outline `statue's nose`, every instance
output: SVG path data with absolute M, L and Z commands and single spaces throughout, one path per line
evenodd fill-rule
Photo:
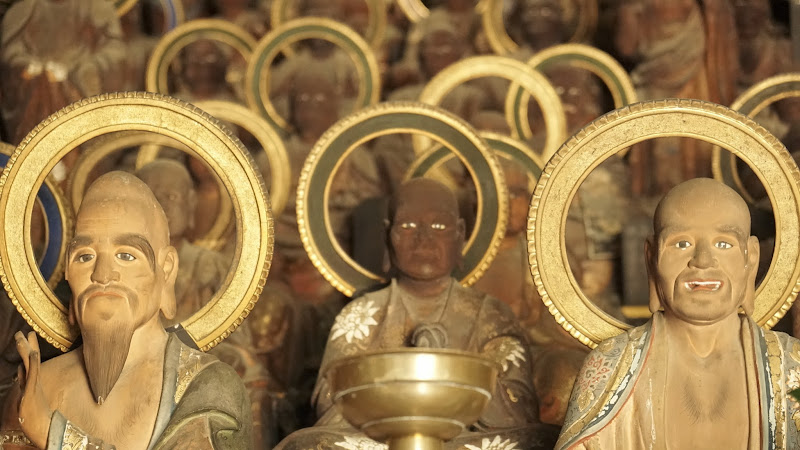
M 695 252 L 689 263 L 690 266 L 697 268 L 704 268 L 713 267 L 716 263 L 716 259 L 709 244 L 703 243 L 699 243 L 696 247 Z
M 119 281 L 120 275 L 115 265 L 113 256 L 97 255 L 94 269 L 92 273 L 91 280 L 94 282 L 102 284 L 108 284 L 114 281 Z

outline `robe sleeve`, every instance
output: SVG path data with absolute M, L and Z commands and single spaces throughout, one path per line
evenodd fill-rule
M 242 383 L 235 371 L 229 366 L 220 362 L 215 362 L 206 367 L 193 378 L 175 409 L 167 427 L 154 446 L 153 450 L 194 449 L 213 449 L 218 450 L 251 448 L 252 442 L 252 414 L 250 410 L 250 400 Z M 225 389 L 218 388 L 225 385 Z
M 487 408 L 475 426 L 479 431 L 522 426 L 538 422 L 538 403 L 533 386 L 531 357 L 524 340 L 524 335 L 512 311 L 505 304 L 494 298 L 486 298 L 478 322 L 480 328 L 479 333 L 483 335 L 480 353 L 497 362 L 500 367 L 494 394 Z

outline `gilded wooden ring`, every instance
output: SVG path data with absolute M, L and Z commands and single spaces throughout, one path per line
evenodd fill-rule
M 480 9 L 482 25 L 491 48 L 497 55 L 508 55 L 519 51 L 519 46 L 509 35 L 505 27 L 503 12 L 503 0 L 485 0 L 486 7 Z M 574 34 L 567 40 L 571 43 L 581 42 L 592 37 L 597 26 L 598 18 L 598 9 L 597 0 L 575 0 L 571 2 L 577 6 L 577 11 L 572 15 L 577 19 Z
M 20 144 L 0 177 L 0 212 L 2 219 L 0 230 L 0 278 L 12 301 L 31 326 L 52 345 L 66 351 L 78 336 L 79 330 L 68 322 L 67 309 L 47 286 L 35 264 L 30 243 L 29 219 L 36 192 L 52 168 L 72 149 L 97 136 L 124 130 L 153 132 L 168 136 L 188 146 L 211 167 L 222 180 L 232 197 L 237 221 L 234 263 L 224 286 L 207 305 L 180 324 L 199 349 L 208 351 L 238 327 L 257 301 L 269 270 L 273 247 L 273 222 L 268 200 L 264 195 L 263 182 L 249 155 L 240 142 L 212 117 L 189 104 L 153 93 L 128 92 L 102 95 L 82 100 L 59 111 L 38 125 Z
M 165 32 L 173 29 L 179 25 L 185 22 L 185 14 L 183 9 L 183 5 L 180 0 L 159 0 L 164 15 L 164 19 Z M 114 5 L 117 17 L 121 17 L 130 11 L 140 0 L 114 0 Z
M 37 260 L 39 269 L 48 286 L 53 289 L 63 277 L 66 248 L 72 234 L 72 211 L 66 198 L 57 184 L 47 176 L 41 186 L 36 198 L 36 203 L 40 206 L 44 216 L 45 224 L 44 236 L 45 242 L 45 251 Z M 0 167 L 4 167 L 15 150 L 15 146 L 0 142 Z
M 191 148 L 166 136 L 147 132 L 126 132 L 115 135 L 113 139 L 101 141 L 84 149 L 74 166 L 67 186 L 74 211 L 77 213 L 89 183 L 89 177 L 97 165 L 105 158 L 113 153 L 125 148 L 138 146 L 140 149 L 137 154 L 135 169 L 139 169 L 147 163 L 156 158 L 162 147 L 171 147 L 182 151 L 191 155 L 195 155 Z M 193 244 L 213 250 L 218 250 L 224 247 L 225 241 L 225 235 L 233 220 L 233 207 L 222 183 L 217 176 L 218 189 L 225 194 L 220 196 L 219 211 L 211 228 L 205 235 L 195 240 Z
M 594 47 L 583 44 L 562 44 L 545 49 L 535 54 L 527 63 L 531 67 L 542 72 L 551 67 L 558 65 L 565 65 L 589 71 L 599 77 L 609 89 L 616 109 L 638 101 L 635 89 L 629 75 L 621 65 L 610 55 Z M 507 120 L 514 123 L 514 129 L 520 130 L 521 136 L 525 139 L 530 139 L 533 135 L 527 117 L 528 104 L 530 97 L 518 83 L 514 82 L 510 88 L 506 100 L 505 108 Z
M 161 38 L 149 58 L 146 73 L 146 89 L 151 92 L 156 92 L 162 94 L 169 94 L 168 75 L 170 64 L 183 48 L 193 42 L 204 39 L 213 40 L 231 46 L 243 56 L 246 62 L 256 45 L 256 41 L 247 31 L 232 23 L 221 19 L 197 19 L 183 24 L 175 28 Z
M 274 129 L 260 116 L 250 109 L 229 101 L 198 101 L 193 104 L 221 121 L 239 126 L 251 134 L 256 138 L 266 155 L 269 163 L 271 176 L 270 185 L 270 200 L 273 216 L 279 216 L 283 211 L 287 203 L 291 188 L 291 169 L 288 154 L 282 139 Z M 136 163 L 137 169 L 156 158 L 159 150 L 158 148 L 146 148 L 139 152 Z M 206 237 L 212 240 L 215 236 L 210 234 Z M 223 233 L 227 226 L 221 228 Z
M 539 156 L 523 142 L 507 136 L 491 132 L 479 132 L 479 134 L 493 151 L 495 155 L 517 163 L 527 171 L 530 180 L 534 183 L 538 180 L 544 164 Z M 405 179 L 424 176 L 431 171 L 436 169 L 456 157 L 447 147 L 438 146 L 416 158 L 406 171 Z M 481 180 L 474 180 L 477 187 Z
M 731 108 L 750 117 L 754 117 L 771 104 L 783 99 L 800 97 L 800 73 L 789 73 L 774 76 L 761 81 L 745 91 L 731 104 Z M 744 186 L 739 174 L 736 155 L 722 152 L 718 145 L 712 149 L 712 171 L 714 178 L 724 183 L 735 190 L 750 204 L 756 206 L 757 202 Z
M 249 62 L 245 78 L 245 93 L 249 106 L 265 117 L 272 127 L 278 130 L 289 130 L 289 123 L 277 113 L 269 97 L 270 71 L 273 60 L 286 47 L 296 42 L 306 39 L 323 39 L 329 41 L 343 49 L 352 58 L 360 80 L 358 95 L 354 106 L 356 110 L 378 103 L 380 96 L 380 75 L 376 58 L 366 41 L 351 28 L 330 19 L 315 17 L 307 17 L 288 21 L 264 36 L 258 43 Z
M 447 67 L 431 79 L 420 94 L 419 101 L 437 106 L 452 89 L 465 82 L 482 77 L 499 77 L 517 83 L 534 97 L 542 109 L 547 135 L 542 153 L 545 160 L 557 150 L 567 137 L 567 124 L 561 101 L 556 91 L 547 79 L 539 72 L 523 63 L 508 57 L 498 56 L 477 56 L 466 58 Z M 423 136 L 412 137 L 415 153 L 420 154 L 429 149 L 430 140 Z M 508 120 L 515 138 L 521 138 L 523 131 L 515 126 L 519 123 L 527 121 L 527 109 L 523 117 Z
M 769 132 L 749 118 L 724 106 L 698 100 L 666 99 L 633 104 L 611 112 L 594 121 L 570 138 L 546 164 L 531 201 L 527 231 L 529 255 L 532 275 L 544 302 L 559 324 L 586 345 L 591 347 L 630 328 L 630 326 L 607 315 L 586 298 L 572 274 L 567 258 L 564 233 L 568 208 L 582 182 L 594 168 L 619 151 L 643 140 L 671 136 L 694 138 L 722 146 L 749 164 L 763 181 L 774 206 L 777 243 L 770 268 L 756 292 L 755 310 L 752 316 L 762 327 L 770 328 L 786 313 L 797 295 L 800 276 L 800 172 L 785 147 Z
M 374 49 L 379 49 L 383 42 L 387 25 L 387 4 L 386 0 L 365 0 L 367 4 L 369 16 L 369 23 L 364 38 L 370 45 Z M 279 27 L 284 23 L 292 19 L 293 13 L 290 8 L 295 2 L 288 0 L 272 0 L 270 16 L 271 27 L 274 29 Z
M 425 19 L 429 16 L 430 12 L 427 6 L 420 0 L 396 0 L 397 4 L 409 20 L 410 22 L 415 23 Z
M 415 102 L 388 102 L 358 111 L 340 120 L 323 135 L 311 151 L 302 170 L 297 191 L 297 217 L 302 242 L 314 265 L 333 286 L 346 295 L 352 296 L 354 292 L 370 287 L 381 281 L 380 276 L 366 270 L 350 258 L 339 245 L 331 229 L 328 208 L 328 198 L 334 173 L 351 151 L 363 143 L 380 136 L 399 133 L 422 133 L 437 141 L 459 156 L 474 178 L 481 180 L 478 187 L 478 221 L 464 253 L 463 267 L 453 275 L 465 285 L 471 285 L 480 278 L 496 255 L 499 245 L 505 234 L 508 207 L 507 190 L 501 169 L 492 152 L 471 126 L 458 117 L 438 108 Z
M 160 146 L 172 146 L 188 153 L 192 152 L 190 148 L 166 136 L 158 134 L 143 132 L 129 132 L 127 133 L 120 133 L 112 139 L 104 140 L 97 143 L 92 143 L 83 150 L 74 165 L 68 181 L 67 188 L 73 211 L 77 213 L 89 183 L 89 178 L 92 172 L 101 161 L 112 154 L 124 148 L 153 144 Z

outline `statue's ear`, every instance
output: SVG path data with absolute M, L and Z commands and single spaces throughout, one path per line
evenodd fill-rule
M 746 271 L 747 283 L 745 290 L 742 306 L 745 312 L 749 317 L 754 313 L 755 294 L 755 285 L 760 257 L 760 248 L 757 236 L 750 236 L 747 242 L 746 265 Z
M 649 308 L 652 314 L 659 311 L 662 307 L 658 292 L 656 281 L 657 275 L 656 266 L 657 268 L 657 246 L 655 240 L 655 236 L 651 235 L 646 240 L 644 246 L 647 274 L 648 272 L 649 298 Z
M 165 253 L 162 265 L 162 274 L 164 278 L 162 286 L 160 310 L 166 319 L 173 319 L 176 313 L 175 285 L 177 277 L 179 261 L 177 251 L 173 246 L 169 246 L 161 251 Z

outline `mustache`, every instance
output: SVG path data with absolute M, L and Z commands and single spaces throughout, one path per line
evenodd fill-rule
M 87 300 L 96 295 L 104 294 L 116 296 L 127 299 L 131 303 L 130 306 L 135 308 L 138 297 L 134 291 L 126 286 L 118 284 L 111 284 L 105 285 L 97 284 L 93 284 L 77 296 L 78 305 L 84 305 Z

